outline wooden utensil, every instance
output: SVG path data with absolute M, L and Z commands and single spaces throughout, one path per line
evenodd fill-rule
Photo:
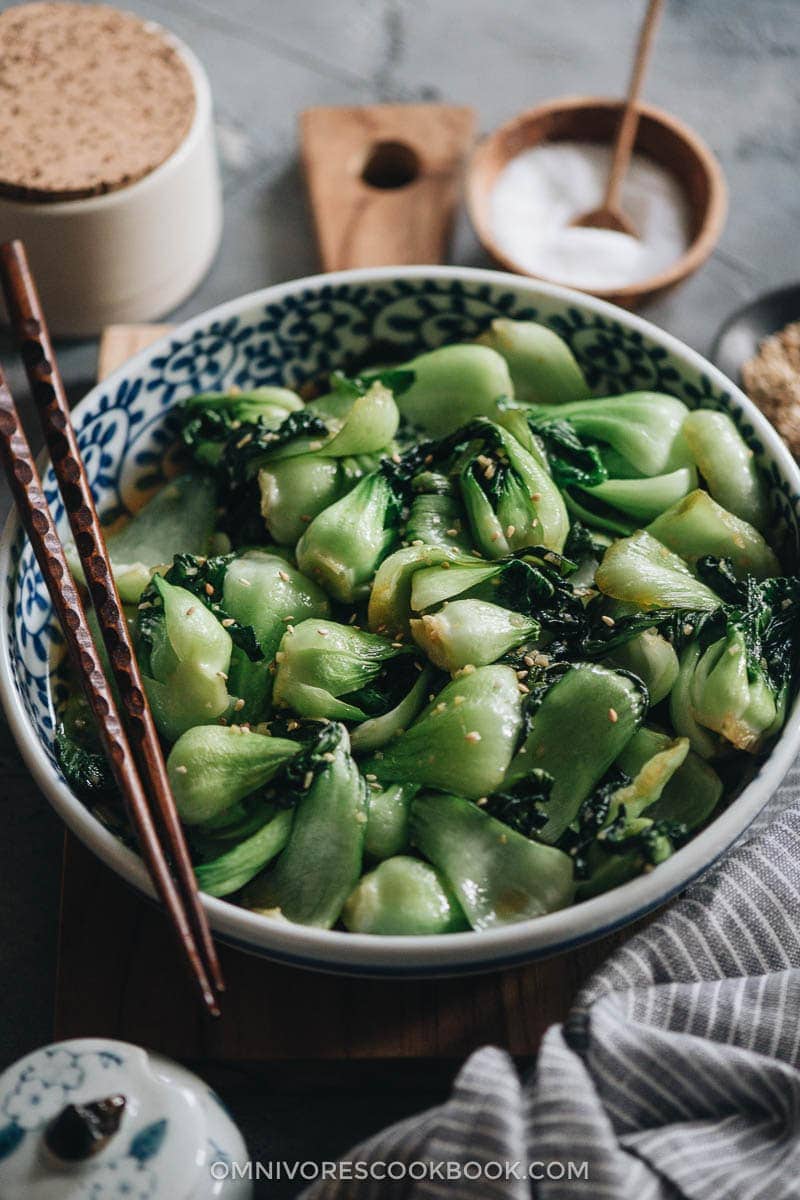
M 122 718 L 103 671 L 69 567 L 42 490 L 41 483 L 10 392 L 0 372 L 0 452 L 18 508 L 58 614 L 75 667 L 93 711 L 109 762 L 126 803 L 156 888 L 167 909 L 208 1011 L 219 1016 L 216 995 L 224 984 L 168 780 L 158 738 L 131 641 L 85 469 L 70 420 L 67 399 L 23 245 L 18 240 L 0 246 L 0 277 L 11 323 L 28 378 L 121 701 Z M 176 875 L 174 880 L 158 837 L 150 803 L 156 809 Z
M 331 271 L 354 267 L 440 262 L 445 258 L 451 233 L 464 163 L 473 139 L 475 119 L 473 110 L 464 106 L 424 105 L 379 105 L 349 108 L 312 108 L 302 113 L 300 120 L 302 157 L 323 269 Z
M 638 104 L 644 77 L 651 51 L 656 27 L 664 0 L 650 0 L 640 34 L 628 91 L 624 106 L 614 147 L 612 162 L 602 203 L 598 208 L 578 216 L 571 222 L 572 226 L 599 228 L 637 236 L 637 231 L 621 209 L 620 196 L 622 185 L 627 172 L 635 140 L 639 118 Z

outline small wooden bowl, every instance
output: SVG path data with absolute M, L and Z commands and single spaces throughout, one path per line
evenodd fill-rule
M 634 150 L 645 154 L 676 177 L 687 197 L 690 215 L 690 243 L 684 254 L 660 274 L 624 287 L 609 289 L 579 289 L 631 309 L 657 296 L 692 274 L 710 255 L 722 231 L 727 210 L 727 189 L 720 164 L 705 143 L 677 118 L 654 106 L 642 105 Z M 572 97 L 548 102 L 522 113 L 487 136 L 474 153 L 467 175 L 467 202 L 473 224 L 484 249 L 503 269 L 537 278 L 506 255 L 495 242 L 490 221 L 490 198 L 497 176 L 510 159 L 542 141 L 585 141 L 611 144 L 616 133 L 622 106 L 620 101 L 581 97 Z M 556 278 L 544 281 L 559 284 Z

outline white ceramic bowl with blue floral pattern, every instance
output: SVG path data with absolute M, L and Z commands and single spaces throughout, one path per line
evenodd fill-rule
M 697 353 L 640 318 L 585 295 L 509 275 L 465 268 L 409 267 L 343 272 L 281 284 L 224 304 L 192 320 L 140 354 L 90 392 L 73 413 L 79 441 L 101 514 L 110 519 L 134 507 L 159 476 L 161 461 L 174 436 L 171 410 L 179 399 L 204 389 L 282 383 L 292 387 L 329 369 L 359 361 L 379 344 L 384 361 L 475 335 L 496 315 L 540 321 L 567 340 L 598 395 L 646 389 L 670 392 L 691 405 L 723 409 L 733 417 L 770 480 L 776 523 L 785 526 L 790 545 L 797 548 L 800 516 L 800 471 L 776 433 L 745 395 Z M 212 925 L 222 939 L 269 958 L 344 973 L 389 974 L 436 974 L 478 971 L 548 955 L 573 947 L 629 922 L 668 899 L 699 874 L 741 835 L 776 789 L 800 747 L 800 707 L 795 700 L 784 730 L 769 756 L 739 795 L 706 829 L 654 871 L 597 898 L 553 914 L 490 931 L 425 937 L 388 937 L 312 929 L 251 913 L 223 900 L 204 898 Z M 13 733 L 34 776 L 70 829 L 123 878 L 146 894 L 153 894 L 143 862 L 104 827 L 69 790 L 55 762 L 49 666 L 55 631 L 47 592 L 31 551 L 12 516 L 0 545 L 0 577 L 4 591 L 0 608 L 0 691 Z M 56 514 L 63 515 L 52 471 L 46 472 L 45 489 Z

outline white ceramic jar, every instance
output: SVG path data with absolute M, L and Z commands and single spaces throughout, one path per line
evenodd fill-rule
M 103 1039 L 81 1039 L 55 1044 L 33 1052 L 0 1075 L 0 1200 L 249 1200 L 253 1190 L 244 1170 L 233 1169 L 246 1163 L 246 1150 L 241 1135 L 216 1095 L 198 1078 L 175 1063 L 129 1044 Z M 102 1137 L 93 1140 L 86 1128 L 91 1125 L 85 1109 L 107 1100 L 106 1111 L 115 1113 Z
M 208 270 L 219 244 L 222 224 L 222 202 L 213 126 L 210 86 L 205 71 L 195 55 L 171 33 L 159 31 L 184 60 L 193 81 L 196 100 L 194 118 L 186 137 L 162 164 L 131 185 L 98 196 L 68 201 L 36 202 L 0 197 L 0 242 L 20 237 L 25 243 L 52 333 L 63 336 L 94 336 L 107 324 L 147 322 L 175 308 L 198 284 Z

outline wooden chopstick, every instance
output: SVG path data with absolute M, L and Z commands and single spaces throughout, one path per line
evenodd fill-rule
M 43 491 L 40 478 L 12 396 L 0 367 L 0 456 L 17 509 L 41 569 L 62 628 L 70 654 L 97 722 L 98 729 L 114 776 L 124 798 L 153 882 L 168 912 L 201 990 L 202 999 L 211 1013 L 219 1014 L 216 1001 L 178 892 L 164 858 L 142 784 L 135 766 L 133 754 L 89 628 L 80 594 L 74 582 Z
M 141 797 L 150 817 L 148 800 L 154 804 L 177 877 L 170 880 L 185 909 L 184 924 L 176 926 L 210 1011 L 219 1012 L 213 993 L 224 991 L 224 982 L 167 775 L 165 763 L 114 578 L 95 505 L 70 418 L 68 404 L 39 299 L 22 242 L 13 241 L 0 246 L 0 275 L 11 324 L 16 336 L 86 580 L 119 692 L 131 774 L 138 768 Z M 23 437 L 10 393 L 5 388 L 17 434 Z M 122 790 L 132 805 L 139 803 L 126 788 Z M 55 582 L 56 591 L 64 575 L 62 570 Z M 46 566 L 40 561 L 50 588 Z M 187 922 L 191 940 L 185 938 Z M 141 820 L 137 807 L 131 810 Z M 170 874 L 162 855 L 164 870 Z M 175 922 L 173 908 L 167 905 Z

